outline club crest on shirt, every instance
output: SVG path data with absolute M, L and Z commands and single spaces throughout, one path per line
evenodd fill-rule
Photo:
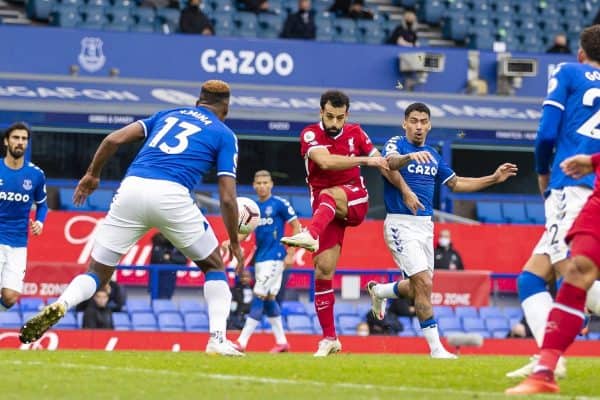
M 353 153 L 355 149 L 354 144 L 354 138 L 349 138 L 348 140 L 349 152 L 352 153 Z
M 315 139 L 315 133 L 312 131 L 307 131 L 306 133 L 305 131 L 303 138 L 305 142 L 309 143 Z
M 265 212 L 266 216 L 270 216 L 272 214 L 273 210 L 272 206 L 268 206 L 265 208 Z
M 25 190 L 31 190 L 32 188 L 32 181 L 30 179 L 26 179 L 23 181 L 23 185 L 22 185 Z

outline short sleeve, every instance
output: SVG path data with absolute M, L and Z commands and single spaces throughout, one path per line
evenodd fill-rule
M 229 131 L 225 131 L 222 136 L 221 144 L 217 156 L 217 176 L 226 175 L 236 178 L 238 155 L 238 149 L 237 138 L 233 132 Z
M 359 126 L 360 134 L 360 146 L 361 154 L 371 156 L 372 154 L 376 149 L 367 133 L 361 128 Z
M 165 111 L 161 111 L 161 112 L 156 113 L 149 117 L 145 119 L 138 120 L 137 122 L 141 124 L 144 130 L 144 133 L 145 137 L 149 137 L 148 136 L 152 131 L 157 123 L 165 113 Z
M 392 154 L 402 154 L 400 150 L 399 149 L 399 138 L 397 137 L 393 137 L 388 140 L 384 146 L 382 151 L 382 155 L 384 156 Z
M 291 221 L 297 218 L 296 212 L 289 202 L 285 199 L 281 198 L 280 207 L 280 214 L 283 219 L 287 222 Z
M 301 132 L 300 138 L 301 146 L 301 157 L 306 158 L 310 150 L 317 147 L 323 147 L 323 145 L 319 143 L 316 137 L 316 133 L 311 129 L 306 129 Z
M 557 68 L 552 73 L 548 82 L 547 95 L 542 105 L 550 105 L 558 108 L 564 112 L 569 90 L 568 89 L 571 78 L 573 75 L 569 64 L 559 64 Z
M 446 184 L 452 177 L 456 175 L 452 169 L 442 157 L 436 152 L 436 154 L 438 157 L 438 172 L 436 177 L 442 184 Z M 429 152 L 432 152 L 432 149 L 428 149 Z

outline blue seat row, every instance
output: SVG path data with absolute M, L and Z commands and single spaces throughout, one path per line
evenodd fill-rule
M 486 201 L 478 201 L 476 205 L 477 211 L 477 219 L 483 222 L 490 223 L 504 223 L 527 224 L 543 224 L 545 220 L 544 204 L 540 202 L 508 202 Z

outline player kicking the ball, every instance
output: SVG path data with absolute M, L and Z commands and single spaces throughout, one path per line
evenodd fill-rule
M 340 351 L 342 347 L 336 333 L 333 310 L 335 299 L 332 280 L 340 254 L 346 227 L 359 225 L 365 218 L 368 208 L 368 194 L 360 173 L 360 165 L 387 169 L 387 162 L 373 145 L 368 136 L 359 125 L 346 123 L 350 104 L 348 96 L 339 91 L 332 90 L 322 94 L 320 101 L 320 109 L 321 122 L 307 127 L 300 134 L 301 154 L 305 160 L 307 168 L 307 178 L 312 200 L 313 216 L 308 229 L 290 237 L 283 237 L 281 241 L 287 245 L 304 248 L 314 253 L 313 261 L 315 268 L 315 309 L 324 334 L 314 357 L 324 357 Z

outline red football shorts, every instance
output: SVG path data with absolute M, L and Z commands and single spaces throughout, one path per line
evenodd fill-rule
M 584 256 L 590 259 L 600 268 L 600 198 L 594 193 L 589 199 L 579 214 L 568 233 L 565 239 L 570 245 L 570 251 L 571 257 L 580 256 Z
M 319 249 L 314 255 L 338 245 L 342 246 L 346 226 L 357 226 L 363 222 L 368 211 L 368 193 L 365 187 L 360 183 L 358 184 L 349 184 L 337 186 L 344 190 L 346 194 L 348 202 L 348 210 L 347 217 L 343 220 L 336 218 L 329 224 L 319 238 Z M 315 191 L 313 201 L 313 212 L 318 205 L 318 198 L 321 191 Z

